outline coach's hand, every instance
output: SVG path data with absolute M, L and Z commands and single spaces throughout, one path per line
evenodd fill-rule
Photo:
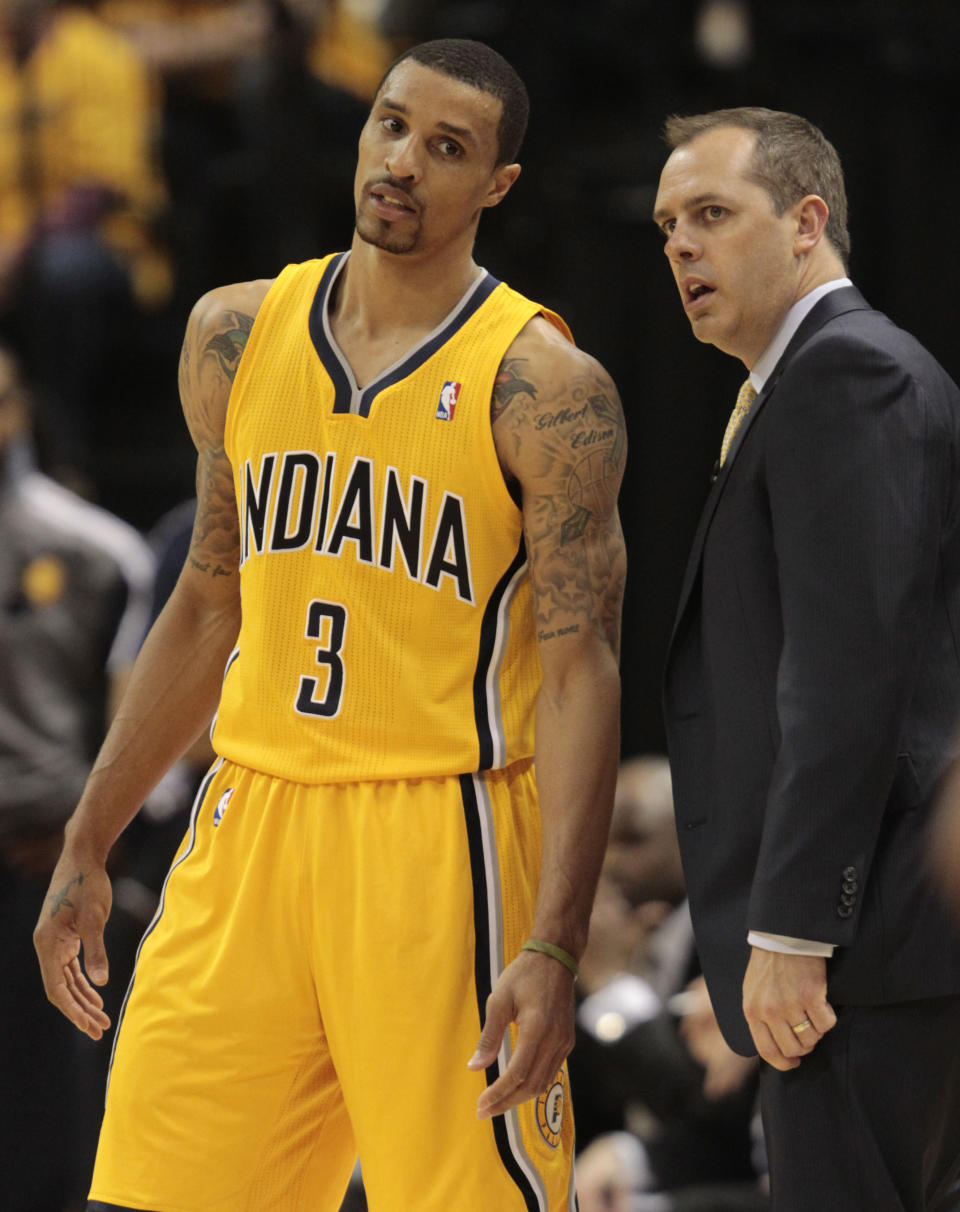
M 96 1041 L 110 1025 L 110 1019 L 103 1010 L 103 1000 L 91 984 L 105 985 L 108 978 L 108 964 L 103 938 L 103 932 L 112 901 L 110 882 L 103 864 L 65 846 L 54 871 L 41 914 L 34 932 L 34 940 L 47 997 L 77 1028 Z M 80 963 L 81 946 L 86 974 Z
M 753 947 L 748 964 L 743 985 L 743 1009 L 755 1044 L 762 1060 L 783 1071 L 797 1067 L 803 1057 L 811 1052 L 826 1032 L 836 1024 L 836 1015 L 827 1000 L 826 960 L 819 957 L 781 953 Z
M 485 1021 L 475 1054 L 468 1063 L 469 1069 L 484 1070 L 497 1059 L 505 1035 L 511 1022 L 517 1023 L 516 1045 L 506 1069 L 482 1094 L 477 1105 L 478 1118 L 487 1118 L 498 1115 L 547 1090 L 574 1043 L 574 1009 L 573 976 L 563 965 L 549 956 L 524 950 L 502 973 L 486 1003 Z

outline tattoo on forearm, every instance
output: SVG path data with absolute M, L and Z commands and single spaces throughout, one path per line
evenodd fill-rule
M 552 639 L 556 637 L 570 634 L 579 633 L 580 629 L 579 623 L 563 627 L 549 631 L 539 630 L 536 637 L 542 642 Z
M 52 894 L 47 898 L 50 902 L 50 917 L 54 917 L 62 907 L 75 908 L 74 902 L 68 898 L 73 885 L 81 886 L 84 880 L 83 872 L 74 877 L 56 894 Z
M 234 311 L 226 314 L 233 318 L 233 326 L 213 335 L 205 346 L 205 352 L 211 352 L 218 358 L 223 373 L 233 382 L 240 359 L 252 329 L 253 317 Z
M 215 578 L 219 576 L 228 576 L 232 575 L 233 570 L 224 567 L 219 562 L 212 569 L 210 561 L 202 562 L 194 557 L 193 553 L 189 553 L 188 558 L 191 565 L 199 571 L 204 572 L 210 572 L 210 575 Z

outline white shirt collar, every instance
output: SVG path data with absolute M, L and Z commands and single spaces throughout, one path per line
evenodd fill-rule
M 803 320 L 817 302 L 830 292 L 853 284 L 849 278 L 843 277 L 822 284 L 809 292 L 791 306 L 770 344 L 758 360 L 749 375 L 750 381 L 759 394 Z

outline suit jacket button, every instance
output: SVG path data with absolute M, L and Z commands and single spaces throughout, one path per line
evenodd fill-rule
M 848 866 L 843 870 L 842 875 L 844 880 L 851 880 L 857 878 L 858 873 L 855 867 L 851 866 Z
M 847 879 L 843 881 L 842 890 L 845 893 L 855 893 L 858 889 L 858 881 L 855 879 Z
M 852 906 L 856 903 L 857 897 L 855 895 L 844 892 L 840 898 L 840 904 L 844 906 Z
M 841 904 L 837 906 L 837 915 L 841 918 L 845 919 L 850 917 L 853 912 L 853 906 Z

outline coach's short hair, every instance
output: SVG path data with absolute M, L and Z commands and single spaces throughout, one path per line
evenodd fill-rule
M 849 267 L 851 242 L 848 230 L 848 207 L 842 167 L 836 150 L 816 126 L 798 115 L 757 107 L 738 107 L 691 116 L 671 116 L 665 124 L 664 137 L 671 150 L 681 147 L 703 133 L 720 128 L 742 128 L 757 135 L 752 165 L 747 175 L 769 193 L 778 216 L 809 193 L 821 197 L 829 209 L 826 236 L 839 255 L 845 268 Z

